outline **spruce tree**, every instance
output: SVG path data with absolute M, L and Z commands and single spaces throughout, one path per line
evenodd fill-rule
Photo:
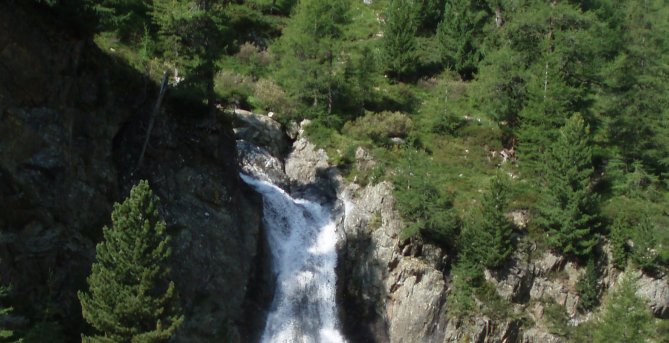
M 462 243 L 463 258 L 474 263 L 479 263 L 488 268 L 499 268 L 513 252 L 513 245 L 511 239 L 513 232 L 513 225 L 506 216 L 509 188 L 507 177 L 499 173 L 491 182 L 490 190 L 485 194 L 480 207 L 473 218 L 464 226 Z
M 597 212 L 598 198 L 591 188 L 591 179 L 593 172 L 591 147 L 589 137 L 589 129 L 579 114 L 575 114 L 567 122 L 560 132 L 559 137 L 546 154 L 543 165 L 543 194 L 539 207 L 539 222 L 547 234 L 547 241 L 554 247 L 564 253 L 582 257 L 589 254 L 597 241 L 595 230 L 597 226 Z
M 383 49 L 386 67 L 387 72 L 394 78 L 402 81 L 406 80 L 413 73 L 416 62 L 416 34 L 418 26 L 417 17 L 417 6 L 413 0 L 391 0 L 387 10 L 383 41 Z
M 97 335 L 82 338 L 86 342 L 167 342 L 183 320 L 178 302 L 174 283 L 169 280 L 169 270 L 167 263 L 171 253 L 165 221 L 158 214 L 158 200 L 149 187 L 148 182 L 141 181 L 131 191 L 129 197 L 121 204 L 115 204 L 112 214 L 112 227 L 103 227 L 104 240 L 96 246 L 96 259 L 88 280 L 89 290 L 78 294 L 81 304 L 84 319 L 96 329 Z

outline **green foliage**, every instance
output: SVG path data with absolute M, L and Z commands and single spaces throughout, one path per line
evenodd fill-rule
M 511 130 L 516 129 L 519 124 L 518 114 L 523 108 L 527 100 L 526 78 L 520 53 L 507 47 L 503 47 L 490 53 L 480 64 L 480 71 L 474 84 L 473 106 L 478 108 L 498 122 L 499 126 L 507 130 L 510 136 Z
M 392 137 L 402 138 L 406 138 L 413 126 L 412 120 L 405 114 L 398 112 L 383 112 L 381 113 L 369 113 L 364 116 L 358 118 L 353 122 L 347 122 L 343 128 L 343 132 L 349 134 L 354 137 L 362 140 L 369 139 L 378 144 L 389 144 Z
M 225 52 L 226 46 L 227 18 L 225 10 L 225 0 L 203 0 L 199 1 L 185 0 L 154 0 L 151 14 L 154 22 L 158 29 L 159 42 L 165 59 L 174 67 L 174 78 L 186 76 L 184 85 L 200 90 L 202 97 L 207 99 L 210 109 L 213 110 L 214 102 L 214 77 L 216 73 L 216 60 Z
M 386 22 L 383 39 L 383 50 L 385 59 L 386 71 L 394 78 L 398 80 L 406 80 L 411 76 L 414 71 L 415 66 L 416 48 L 417 14 L 418 9 L 413 0 L 390 0 L 387 10 L 386 17 Z
M 485 193 L 480 207 L 476 208 L 463 228 L 461 243 L 461 257 L 473 263 L 479 263 L 488 268 L 499 268 L 512 253 L 514 248 L 511 238 L 513 231 L 513 225 L 505 215 L 508 207 L 509 183 L 506 175 L 499 173 L 491 181 L 490 189 Z
M 652 328 L 652 316 L 647 306 L 644 301 L 636 296 L 636 280 L 634 276 L 627 275 L 609 296 L 601 314 L 595 325 L 593 334 L 595 343 L 625 343 L 646 342 L 646 339 L 650 337 Z
M 349 11 L 351 6 L 350 0 L 315 0 L 299 2 L 294 16 L 289 21 L 282 36 L 274 47 L 274 51 L 279 57 L 279 64 L 276 76 L 280 84 L 294 97 L 315 107 L 326 108 L 327 113 L 331 113 L 335 105 L 335 99 L 341 92 L 346 93 L 345 85 L 342 78 L 343 72 L 341 49 L 341 42 L 346 26 L 350 21 Z
M 13 330 L 9 329 L 4 326 L 6 318 L 12 313 L 13 309 L 12 307 L 7 307 L 0 305 L 0 323 L 4 324 L 0 328 L 0 341 L 5 342 L 11 342 L 16 340 Z M 6 286 L 0 286 L 0 300 L 4 300 L 8 295 L 10 289 Z
M 612 262 L 615 267 L 622 270 L 626 267 L 629 254 L 629 247 L 627 242 L 630 238 L 630 221 L 625 215 L 618 215 L 615 219 L 611 228 L 610 239 L 612 254 Z
M 88 278 L 89 291 L 78 293 L 84 319 L 95 328 L 98 334 L 82 338 L 86 342 L 167 342 L 183 320 L 177 298 L 176 290 L 173 282 L 169 281 L 169 271 L 167 264 L 171 251 L 165 223 L 158 214 L 158 200 L 149 187 L 148 182 L 142 181 L 131 190 L 129 197 L 121 204 L 115 204 L 112 214 L 112 227 L 103 228 L 104 240 L 96 246 L 96 261 Z
M 461 318 L 471 316 L 476 310 L 476 303 L 474 297 L 474 289 L 483 283 L 483 273 L 479 266 L 470 264 L 466 262 L 457 262 L 451 271 L 451 275 L 450 292 L 448 298 L 449 315 Z
M 607 118 L 607 133 L 611 144 L 616 147 L 625 162 L 629 164 L 636 160 L 640 160 L 654 172 L 659 174 L 668 170 L 669 142 L 667 137 L 669 101 L 668 85 L 669 67 L 667 58 L 669 50 L 669 22 L 666 18 L 669 10 L 665 2 L 656 0 L 634 0 L 625 2 L 618 9 L 623 15 L 619 35 L 622 42 L 619 53 L 603 71 L 603 76 L 606 94 L 602 100 L 603 110 Z
M 432 177 L 432 169 L 428 160 L 420 158 L 419 152 L 409 149 L 405 154 L 406 165 L 403 170 L 396 175 L 393 181 L 395 186 L 396 207 L 405 222 L 406 227 L 400 235 L 400 239 L 407 239 L 419 233 L 426 238 L 449 248 L 453 247 L 460 228 L 460 220 L 453 208 L 452 195 L 441 189 Z
M 545 306 L 543 314 L 547 329 L 549 333 L 562 337 L 570 337 L 572 329 L 569 325 L 569 315 L 565 307 L 557 303 L 552 299 L 544 300 Z
M 572 254 L 578 256 L 588 256 L 597 241 L 596 233 L 598 217 L 598 196 L 591 191 L 591 179 L 593 171 L 592 163 L 591 146 L 589 142 L 589 130 L 580 115 L 575 114 L 566 124 L 560 132 L 560 137 L 550 148 L 546 155 L 543 166 L 543 183 L 544 189 L 539 207 L 540 216 L 539 223 L 547 233 L 547 239 L 551 245 L 566 254 Z
M 590 311 L 596 307 L 599 303 L 599 297 L 600 289 L 598 280 L 600 276 L 596 266 L 594 257 L 590 257 L 588 260 L 585 272 L 581 277 L 576 285 L 576 290 L 580 297 L 578 307 L 582 312 Z
M 484 2 L 467 0 L 454 0 L 446 2 L 445 6 L 443 19 L 438 28 L 437 35 L 442 49 L 442 53 L 448 65 L 453 67 L 464 79 L 471 79 L 477 69 L 478 63 L 481 57 L 482 32 L 485 24 L 490 15 L 489 10 Z
M 35 324 L 26 332 L 22 342 L 25 343 L 40 343 L 44 342 L 61 343 L 67 342 L 67 339 L 60 324 L 56 322 L 43 321 Z
M 653 270 L 657 265 L 658 257 L 658 253 L 655 247 L 656 241 L 654 236 L 655 228 L 653 223 L 647 217 L 643 217 L 632 230 L 631 235 L 633 245 L 630 256 L 633 262 L 642 269 L 647 270 Z

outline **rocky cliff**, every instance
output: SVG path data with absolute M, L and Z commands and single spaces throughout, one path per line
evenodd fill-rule
M 269 151 L 247 143 L 237 144 L 246 167 L 255 172 L 262 169 L 267 179 L 290 190 L 331 205 L 338 218 L 339 251 L 338 270 L 338 289 L 339 311 L 345 337 L 353 342 L 564 342 L 563 338 L 551 333 L 550 324 L 544 313 L 550 304 L 557 304 L 566 310 L 570 326 L 592 319 L 592 313 L 581 314 L 577 310 L 579 295 L 574 289 L 585 268 L 550 252 L 540 251 L 534 245 L 521 241 L 515 254 L 506 265 L 498 270 L 485 272 L 485 278 L 494 288 L 495 295 L 507 308 L 508 312 L 493 312 L 461 320 L 449 313 L 450 277 L 450 258 L 438 247 L 418 241 L 402 242 L 398 237 L 403 224 L 394 207 L 392 184 L 385 182 L 364 186 L 345 180 L 328 162 L 327 154 L 310 143 L 303 134 L 304 122 L 286 157 L 275 156 Z M 667 278 L 639 274 L 639 288 L 637 294 L 648 301 L 650 308 L 657 317 L 666 317 L 669 304 Z M 607 262 L 598 267 L 602 273 L 600 285 L 604 290 L 614 288 L 622 275 Z M 358 169 L 375 163 L 364 149 L 359 148 L 356 154 Z M 527 216 L 520 213 L 510 213 L 521 231 L 527 222 Z M 271 141 L 274 134 L 262 129 L 265 133 L 256 142 Z M 267 117 L 241 125 L 247 127 Z M 604 254 L 610 259 L 608 248 L 604 247 Z M 237 117 L 245 123 L 244 115 Z M 248 138 L 245 133 L 238 138 Z
M 237 342 L 251 330 L 244 320 L 243 309 L 255 304 L 248 291 L 250 280 L 257 272 L 255 262 L 259 252 L 261 207 L 260 198 L 238 179 L 234 135 L 227 119 L 205 115 L 196 108 L 177 108 L 168 101 L 153 130 L 144 164 L 137 170 L 138 157 L 146 132 L 148 114 L 157 94 L 156 86 L 129 67 L 99 50 L 90 39 L 79 37 L 63 28 L 48 15 L 3 2 L 0 6 L 0 233 L 0 276 L 3 284 L 12 284 L 15 291 L 17 326 L 29 327 L 42 320 L 60 323 L 72 339 L 77 339 L 84 328 L 75 291 L 84 287 L 103 225 L 109 223 L 112 204 L 122 199 L 137 180 L 146 178 L 161 200 L 161 211 L 173 236 L 173 276 L 186 312 L 186 321 L 176 341 L 191 342 L 220 340 L 228 337 Z

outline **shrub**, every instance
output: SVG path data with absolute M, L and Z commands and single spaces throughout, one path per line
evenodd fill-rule
M 269 79 L 260 79 L 253 85 L 253 95 L 250 101 L 253 107 L 268 111 L 273 111 L 285 117 L 286 116 L 290 117 L 292 115 L 296 105 L 289 99 L 287 95 L 281 87 L 273 81 Z
M 379 113 L 369 113 L 364 116 L 358 118 L 353 122 L 347 122 L 344 126 L 343 131 L 348 134 L 360 139 L 369 139 L 378 144 L 386 144 L 390 138 L 397 137 L 402 138 L 406 138 L 413 127 L 412 120 L 405 114 L 398 112 L 381 112 Z

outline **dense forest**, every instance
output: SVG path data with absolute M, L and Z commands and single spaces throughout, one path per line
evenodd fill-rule
M 169 73 L 170 95 L 175 101 L 212 112 L 239 108 L 269 114 L 284 125 L 310 119 L 306 135 L 329 155 L 348 180 L 364 185 L 387 181 L 393 183 L 397 209 L 407 224 L 400 237 L 407 242 L 428 242 L 442 247 L 452 258 L 448 268 L 452 284 L 451 315 L 466 317 L 483 310 L 500 316 L 505 306 L 482 277 L 485 269 L 501 268 L 517 248 L 531 244 L 564 255 L 587 270 L 578 286 L 580 311 L 595 311 L 599 318 L 573 327 L 557 303 L 547 315 L 555 322 L 550 330 L 570 341 L 620 342 L 667 341 L 669 322 L 654 318 L 634 292 L 634 278 L 629 278 L 604 301 L 598 281 L 603 251 L 610 248 L 618 270 L 640 270 L 652 276 L 669 273 L 669 2 L 662 0 L 367 0 L 149 0 L 36 0 L 24 6 L 36 6 L 43 15 L 57 20 L 158 84 L 164 72 Z M 135 234 L 151 236 L 142 271 L 131 264 L 112 267 L 147 279 L 140 283 L 155 295 L 129 301 L 122 314 L 110 310 L 106 291 L 124 295 L 127 290 L 107 289 L 108 275 L 122 272 L 105 270 L 105 258 L 132 238 L 119 236 L 106 229 L 89 282 L 90 290 L 79 293 L 92 342 L 166 342 L 182 320 L 172 289 L 160 264 L 170 254 L 160 218 L 151 218 L 151 227 Z M 146 184 L 140 184 L 125 203 L 114 208 L 114 225 L 125 225 L 120 212 L 145 211 L 154 216 L 154 200 Z M 356 165 L 356 148 L 365 147 L 377 163 L 366 169 Z M 35 336 L 57 328 L 40 326 L 25 332 L 0 332 L 1 337 Z M 507 214 L 517 212 L 531 217 L 525 229 L 517 228 Z M 144 307 L 139 315 L 127 309 Z M 163 285 L 158 293 L 152 283 Z M 128 326 L 135 319 L 142 325 Z

